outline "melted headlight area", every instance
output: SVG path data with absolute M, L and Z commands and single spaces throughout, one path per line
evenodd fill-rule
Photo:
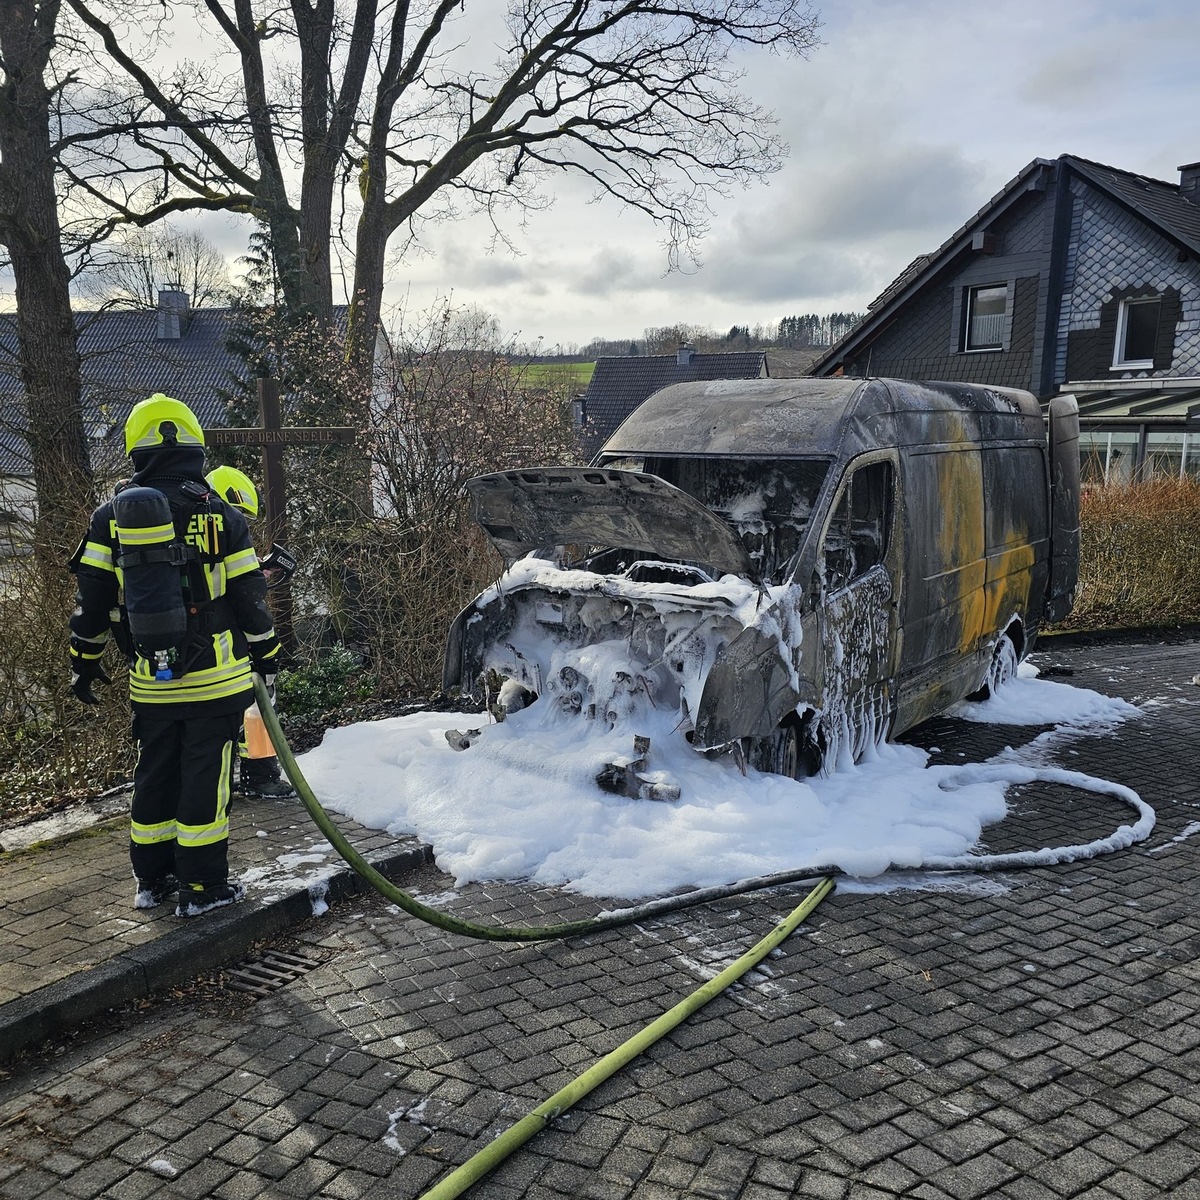
M 688 599 L 685 590 L 676 588 L 669 597 L 629 596 L 551 592 L 540 589 L 508 590 L 470 616 L 463 630 L 463 687 L 490 704 L 512 711 L 538 697 L 565 715 L 600 721 L 611 727 L 646 708 L 671 711 L 687 734 L 706 678 L 720 651 L 743 630 L 727 601 Z

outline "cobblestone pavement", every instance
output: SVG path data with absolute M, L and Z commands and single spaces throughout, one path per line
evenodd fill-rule
M 999 876 L 893 878 L 885 891 L 843 885 L 763 964 L 555 1121 L 468 1193 L 488 1200 L 736 1198 L 1103 1198 L 1200 1197 L 1200 787 L 1199 643 L 1050 648 L 1034 658 L 1043 669 L 1072 671 L 1070 681 L 1137 702 L 1146 715 L 1104 736 L 1031 742 L 1041 731 L 936 720 L 909 739 L 934 750 L 933 761 L 979 761 L 1006 748 L 1132 786 L 1158 811 L 1150 841 L 1099 859 Z M 351 896 L 287 933 L 286 943 L 320 963 L 253 1004 L 213 982 L 178 985 L 162 999 L 118 1009 L 86 1031 L 16 1060 L 0 1086 L 0 1197 L 23 1198 L 415 1198 L 523 1115 L 740 955 L 798 902 L 804 888 L 748 896 L 570 942 L 501 946 L 464 940 L 415 921 L 373 897 Z M 1038 783 L 1014 795 L 1009 817 L 985 832 L 991 851 L 1085 842 L 1133 819 L 1113 798 Z M 537 924 L 596 911 L 596 902 L 520 885 L 450 889 L 428 864 L 407 877 L 412 890 L 469 918 Z

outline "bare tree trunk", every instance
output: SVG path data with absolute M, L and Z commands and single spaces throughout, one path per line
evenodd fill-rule
M 0 237 L 10 254 L 15 281 L 20 374 L 28 399 L 28 435 L 38 502 L 38 546 L 48 563 L 64 563 L 79 535 L 81 517 L 92 505 L 92 480 L 83 422 L 79 356 L 55 192 L 55 162 L 50 140 L 49 116 L 52 94 L 44 79 L 59 9 L 58 0 L 0 0 L 0 50 L 5 72 L 0 90 Z

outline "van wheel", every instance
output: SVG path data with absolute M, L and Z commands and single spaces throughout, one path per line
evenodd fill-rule
M 994 648 L 983 688 L 970 695 L 968 699 L 979 701 L 986 700 L 1006 684 L 1017 677 L 1019 661 L 1017 649 L 1011 637 L 1007 633 L 1002 635 Z
M 824 766 L 826 750 L 826 741 L 822 727 L 814 718 L 808 718 L 799 730 L 799 751 L 797 769 L 794 777 L 798 779 L 812 778 L 821 774 Z
M 807 720 L 802 726 L 790 720 L 781 724 L 771 736 L 759 740 L 754 764 L 759 770 L 784 776 L 791 779 L 805 779 L 820 773 L 823 760 L 823 739 L 819 743 L 820 729 Z

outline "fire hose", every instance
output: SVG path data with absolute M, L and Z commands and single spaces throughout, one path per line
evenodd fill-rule
M 489 926 L 467 921 L 436 909 L 395 885 L 377 870 L 350 843 L 328 815 L 305 778 L 286 739 L 262 678 L 254 676 L 255 696 L 267 730 L 285 772 L 316 825 L 347 864 L 380 895 L 409 914 L 446 931 L 476 939 L 511 942 L 552 940 L 608 930 L 728 897 L 844 873 L 838 866 L 818 863 L 657 899 L 579 920 L 546 926 Z M 964 782 L 1004 781 L 1017 783 L 1048 782 L 1113 796 L 1139 812 L 1136 824 L 1122 826 L 1107 838 L 1079 845 L 1003 854 L 972 854 L 929 858 L 911 866 L 930 871 L 994 871 L 1053 865 L 1098 857 L 1147 839 L 1154 827 L 1155 813 L 1132 789 L 1078 772 L 1055 768 L 997 764 L 958 769 Z M 941 786 L 953 786 L 952 775 Z
M 448 931 L 472 938 L 499 941 L 546 940 L 602 931 L 721 898 L 822 876 L 803 901 L 763 939 L 718 975 L 590 1067 L 424 1193 L 420 1200 L 453 1200 L 493 1170 L 511 1154 L 612 1075 L 747 973 L 792 933 L 834 888 L 835 867 L 808 867 L 693 891 L 586 919 L 541 927 L 483 926 L 435 910 L 391 883 L 353 848 L 322 807 L 300 769 L 287 742 L 263 681 L 255 674 L 254 687 L 259 708 L 284 770 L 319 829 L 355 872 L 386 899 L 417 918 Z M 953 856 L 926 860 L 921 865 L 925 870 L 998 870 L 1088 859 L 1148 838 L 1156 815 L 1131 789 L 1069 770 L 1005 766 L 990 773 L 1011 782 L 1052 782 L 1112 795 L 1133 807 L 1140 815 L 1134 826 L 1123 826 L 1108 838 L 1076 846 L 1006 854 Z M 976 766 L 969 771 L 972 783 L 987 779 L 989 771 Z

